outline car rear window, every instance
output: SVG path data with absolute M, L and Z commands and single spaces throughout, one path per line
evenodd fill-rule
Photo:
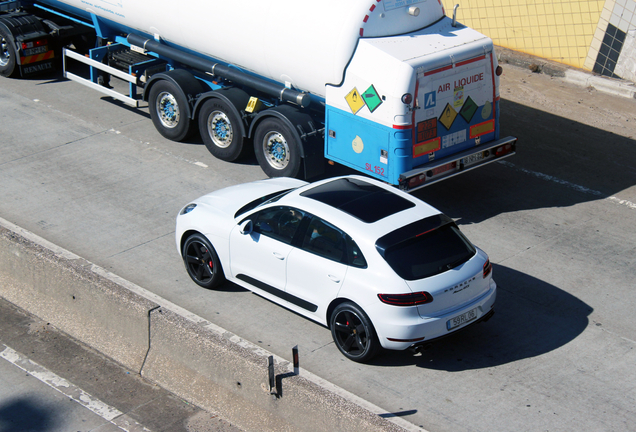
M 476 249 L 461 232 L 452 219 L 445 215 L 440 214 L 419 221 L 398 229 L 380 238 L 376 243 L 376 248 L 396 273 L 405 280 L 416 280 L 437 275 L 460 265 L 472 258 L 476 253 Z

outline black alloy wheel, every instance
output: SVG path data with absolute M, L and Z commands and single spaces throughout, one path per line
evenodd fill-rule
M 358 362 L 367 362 L 379 352 L 380 348 L 380 344 L 375 331 L 369 319 L 362 309 L 353 303 L 346 302 L 337 306 L 331 317 L 330 324 L 333 339 L 341 353 L 351 360 Z
M 193 281 L 200 286 L 209 289 L 214 288 L 222 283 L 225 279 L 221 264 L 217 254 L 210 242 L 203 236 L 199 234 L 192 234 L 186 241 L 183 247 L 183 257 L 186 270 Z

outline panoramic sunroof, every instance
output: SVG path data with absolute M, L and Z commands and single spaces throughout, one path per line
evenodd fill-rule
M 302 193 L 301 196 L 313 199 L 339 209 L 366 223 L 373 223 L 393 214 L 415 206 L 414 203 L 396 194 L 382 188 L 358 179 L 348 178 L 341 178 L 310 189 Z

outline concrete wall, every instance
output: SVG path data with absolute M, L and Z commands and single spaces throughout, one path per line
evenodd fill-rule
M 188 401 L 216 414 L 248 431 L 394 431 L 418 428 L 398 418 L 388 420 L 377 415 L 382 410 L 304 371 L 299 375 L 294 375 L 292 365 L 274 355 L 276 383 L 273 395 L 269 389 L 268 360 L 270 353 L 161 298 L 31 234 L 0 219 L 0 296 L 50 323 L 66 333 Z
M 631 81 L 636 81 L 636 70 L 632 66 L 636 60 L 636 0 L 442 0 L 447 16 L 452 16 L 454 5 L 459 4 L 458 21 L 491 37 L 496 45 L 601 74 L 605 76 L 618 77 Z

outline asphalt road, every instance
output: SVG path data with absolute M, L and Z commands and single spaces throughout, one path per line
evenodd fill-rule
M 429 431 L 631 430 L 636 422 L 636 336 L 634 285 L 636 267 L 636 101 L 597 93 L 556 79 L 508 66 L 502 78 L 502 134 L 519 136 L 518 155 L 415 193 L 455 219 L 471 240 L 489 253 L 500 290 L 494 319 L 449 338 L 419 356 L 406 352 L 386 353 L 367 366 L 347 361 L 336 349 L 327 330 L 229 283 L 215 292 L 200 289 L 188 279 L 174 245 L 174 217 L 181 207 L 193 198 L 222 187 L 265 177 L 254 160 L 233 164 L 215 160 L 198 139 L 185 143 L 168 142 L 154 130 L 146 109 L 132 110 L 75 83 L 60 79 L 0 80 L 0 216 L 33 232 L 287 359 L 294 345 L 300 345 L 300 366 Z

